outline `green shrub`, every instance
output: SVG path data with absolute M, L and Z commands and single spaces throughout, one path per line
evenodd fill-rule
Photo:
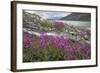
M 64 60 L 64 56 L 63 58 L 64 55 L 62 50 L 60 49 L 54 48 L 50 46 L 47 48 L 36 49 L 34 48 L 27 50 L 27 52 L 25 51 L 23 51 L 23 62 L 30 62 L 43 61 L 51 61 Z

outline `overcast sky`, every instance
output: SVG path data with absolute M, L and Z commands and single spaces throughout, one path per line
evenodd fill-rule
M 59 19 L 68 15 L 72 13 L 64 12 L 52 11 L 38 11 L 32 10 L 34 11 L 30 10 L 26 10 L 25 12 L 31 13 L 35 14 L 34 13 L 40 16 L 45 19 Z

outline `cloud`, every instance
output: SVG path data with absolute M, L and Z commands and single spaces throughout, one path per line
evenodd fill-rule
M 26 10 L 26 12 L 30 13 L 34 13 L 40 16 L 45 19 L 56 19 L 54 18 L 58 19 L 66 16 L 72 13 L 66 12 L 62 12 L 58 11 L 60 12 L 56 11 L 42 11 L 30 10 Z

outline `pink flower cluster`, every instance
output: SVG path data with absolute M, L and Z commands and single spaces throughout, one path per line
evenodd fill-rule
M 88 44 L 84 42 L 76 42 L 74 43 L 70 41 L 72 40 L 68 39 L 65 39 L 62 35 L 62 37 L 57 36 L 59 37 L 55 36 L 53 36 L 41 34 L 41 36 L 38 36 L 34 34 L 33 35 L 35 35 L 33 39 L 32 36 L 32 35 L 27 33 L 24 33 L 24 48 L 32 48 L 32 47 L 37 49 L 48 48 L 49 46 L 53 46 L 55 48 L 62 49 L 62 50 L 64 54 L 64 58 L 65 60 L 69 60 L 84 59 L 89 59 L 90 57 L 90 47 L 91 49 L 90 44 Z M 40 42 L 36 45 L 32 46 L 32 43 L 36 42 L 36 41 Z

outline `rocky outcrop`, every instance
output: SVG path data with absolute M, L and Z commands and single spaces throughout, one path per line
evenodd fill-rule
M 52 33 L 52 32 L 63 36 L 68 37 L 72 39 L 79 40 L 77 41 L 81 40 L 85 40 L 90 41 L 90 31 L 88 30 L 81 29 L 77 27 L 68 25 L 68 24 L 61 22 L 53 22 L 55 21 L 51 22 L 49 20 L 45 19 L 44 19 L 40 16 L 36 14 L 32 14 L 24 11 L 23 14 L 23 24 L 24 30 L 38 32 Z

